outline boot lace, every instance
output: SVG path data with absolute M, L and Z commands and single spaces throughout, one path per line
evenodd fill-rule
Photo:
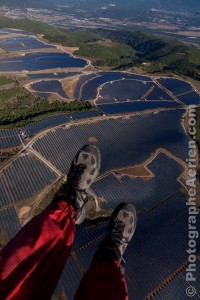
M 113 243 L 117 245 L 121 245 L 125 243 L 127 243 L 128 245 L 129 241 L 128 238 L 124 237 L 123 234 L 125 226 L 125 223 L 119 220 L 114 220 L 114 223 L 112 228 L 111 239 Z

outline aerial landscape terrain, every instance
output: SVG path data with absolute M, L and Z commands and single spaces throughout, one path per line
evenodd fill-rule
M 190 264 L 188 257 L 188 208 L 186 204 L 189 198 L 187 182 L 189 175 L 189 144 L 195 149 L 196 169 L 196 228 L 200 231 L 200 178 L 199 157 L 200 135 L 200 6 L 199 1 L 192 0 L 190 5 L 185 1 L 173 1 L 124 1 L 123 9 L 120 5 L 121 1 L 42 1 L 4 1 L 0 1 L 0 204 L 0 250 L 30 220 L 44 209 L 51 201 L 53 196 L 66 179 L 73 157 L 82 146 L 89 143 L 96 145 L 101 150 L 102 160 L 100 174 L 89 192 L 90 199 L 87 205 L 87 213 L 85 222 L 77 226 L 75 243 L 52 299 L 72 300 L 82 276 L 89 267 L 98 245 L 104 238 L 111 213 L 116 206 L 123 201 L 133 203 L 137 210 L 138 222 L 135 234 L 125 254 L 126 268 L 125 277 L 128 285 L 129 299 L 184 300 L 191 299 L 185 292 L 190 285 L 185 278 L 186 270 Z M 197 239 L 196 256 L 196 282 L 192 283 L 196 292 L 192 299 L 200 300 L 200 245 Z M 196 113 L 195 138 L 190 132 L 189 121 L 191 110 Z M 95 214 L 91 209 L 91 203 L 95 203 Z

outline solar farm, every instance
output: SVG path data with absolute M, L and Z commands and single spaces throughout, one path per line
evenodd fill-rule
M 27 85 L 31 92 L 45 99 L 54 94 L 67 101 L 90 101 L 95 108 L 90 111 L 71 113 L 58 113 L 19 128 L 7 129 L 0 129 L 0 153 L 18 150 L 19 152 L 0 168 L 0 235 L 5 237 L 4 242 L 0 241 L 0 248 L 16 234 L 30 216 L 32 212 L 55 187 L 58 181 L 66 178 L 74 155 L 85 144 L 92 143 L 99 147 L 102 158 L 101 171 L 91 191 L 99 206 L 97 210 L 110 212 L 121 202 L 126 201 L 135 205 L 138 215 L 138 222 L 136 232 L 125 254 L 125 275 L 129 292 L 129 299 L 185 300 L 188 284 L 185 279 L 185 271 L 188 266 L 188 256 L 186 252 L 188 239 L 187 191 L 184 184 L 185 174 L 188 168 L 186 161 L 188 157 L 188 145 L 190 138 L 183 125 L 188 106 L 192 104 L 200 105 L 200 92 L 191 84 L 179 78 L 172 78 L 134 74 L 129 72 L 109 71 L 86 71 L 88 61 L 56 50 L 53 45 L 46 45 L 27 32 L 2 29 L 0 35 L 17 33 L 21 36 L 13 38 L 0 38 L 0 48 L 12 53 L 16 52 L 14 56 L 0 59 L 0 73 L 16 72 L 26 75 Z M 54 294 L 55 300 L 64 294 L 68 300 L 72 300 L 83 273 L 88 269 L 98 245 L 105 236 L 108 225 L 108 218 L 100 218 L 94 222 L 86 220 L 83 224 L 77 226 L 75 243 Z M 66 92 L 65 84 L 73 79 L 75 83 L 72 96 Z M 194 285 L 197 293 L 195 298 L 200 300 L 200 289 L 197 281 Z M 197 263 L 199 267 L 200 248 L 198 243 L 197 252 Z M 200 228 L 200 216 L 197 214 L 197 228 Z M 200 267 L 195 274 L 200 280 Z M 20 214 L 28 207 L 28 213 Z M 20 51 L 25 51 L 24 55 L 20 55 Z M 29 53 L 30 48 L 34 51 Z
M 67 99 L 69 99 L 68 95 L 67 95 L 63 89 L 62 82 L 61 82 L 58 80 L 43 80 L 31 84 L 30 87 L 33 91 L 37 93 L 37 94 L 39 97 L 41 93 L 43 98 L 44 97 L 46 92 L 46 96 L 45 98 L 49 96 L 53 93 L 54 94 L 56 94 L 62 98 Z
M 0 39 L 0 48 L 8 52 L 12 52 L 37 49 L 48 48 L 55 48 L 55 47 L 44 43 L 38 40 L 33 37 L 19 36 L 21 37 L 16 37 L 10 38 Z

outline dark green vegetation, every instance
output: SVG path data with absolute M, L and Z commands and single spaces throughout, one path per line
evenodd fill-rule
M 56 101 L 49 103 L 47 99 L 43 99 L 39 97 L 35 97 L 31 94 L 25 89 L 18 84 L 14 84 L 16 85 L 9 89 L 4 89 L 0 90 L 0 127 L 5 128 L 21 126 L 32 122 L 37 121 L 47 116 L 55 114 L 61 112 L 73 112 L 84 111 L 93 109 L 89 102 L 81 101 L 75 101 L 71 103 Z
M 0 86 L 8 84 L 14 83 L 14 80 L 10 78 L 4 76 L 0 76 Z
M 0 164 L 4 162 L 13 156 L 18 153 L 18 150 L 10 152 L 0 152 Z
M 82 44 L 86 44 L 94 42 L 96 42 L 102 39 L 100 35 L 88 31 L 84 31 L 82 30 L 80 31 L 61 31 L 57 34 L 52 34 L 52 32 L 49 33 L 51 34 L 45 34 L 44 37 L 46 39 L 50 42 L 62 44 L 64 46 L 73 46 L 71 47 L 77 46 L 81 46 Z
M 19 29 L 37 34 L 51 34 L 56 36 L 56 35 L 60 33 L 60 30 L 57 29 L 44 23 L 28 19 L 11 19 L 3 17 L 0 17 L 0 28 L 14 28 Z
M 140 32 L 118 31 L 98 29 L 94 32 L 105 38 L 110 39 L 115 42 L 123 43 L 129 46 L 135 50 L 138 64 L 147 63 L 145 70 L 151 73 L 157 72 L 170 71 L 191 77 L 195 79 L 200 80 L 200 50 L 189 47 L 179 42 L 175 41 L 158 38 L 157 37 Z
M 76 51 L 77 55 L 88 57 L 95 60 L 94 65 L 101 67 L 108 67 L 114 69 L 125 69 L 133 67 L 141 67 L 146 72 L 152 73 L 161 72 L 172 72 L 200 80 L 200 50 L 198 49 L 192 48 L 174 40 L 167 40 L 162 38 L 158 38 L 152 35 L 140 32 L 120 31 L 97 29 L 89 32 L 84 30 L 69 32 L 64 32 L 59 35 L 45 35 L 46 39 L 53 43 L 55 42 L 60 43 L 65 46 L 78 46 L 80 50 Z
M 114 68 L 131 67 L 135 59 L 135 51 L 130 47 L 126 45 L 118 43 L 109 43 L 108 47 L 105 41 L 105 43 L 102 42 L 102 44 L 92 43 L 94 44 L 85 44 L 81 45 L 79 50 L 75 52 L 77 55 L 84 56 L 96 59 L 96 60 L 93 64 L 96 66 L 109 67 Z
M 81 31 L 64 32 L 60 34 L 56 35 L 44 35 L 45 39 L 52 43 L 59 43 L 65 46 L 74 46 L 79 47 L 79 50 L 74 53 L 77 55 L 91 58 L 95 60 L 94 64 L 95 66 L 117 68 L 124 67 L 128 67 L 132 65 L 135 58 L 135 52 L 132 48 L 127 45 L 119 43 L 114 43 L 109 40 L 105 40 L 99 35 L 90 31 L 80 30 Z

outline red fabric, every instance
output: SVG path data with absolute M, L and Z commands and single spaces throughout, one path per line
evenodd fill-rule
M 50 300 L 59 279 L 68 257 L 74 241 L 75 229 L 75 218 L 71 217 L 75 214 L 74 208 L 64 201 L 60 201 L 54 206 L 49 205 L 41 214 L 34 218 L 26 225 L 19 232 L 7 245 L 0 253 L 0 300 Z M 108 300 L 128 300 L 125 280 L 120 268 L 119 263 L 110 258 L 106 258 L 98 257 L 93 263 L 89 271 L 84 275 L 77 292 L 75 299 L 78 300 Z
M 73 213 L 74 215 L 74 209 L 65 202 L 60 200 L 57 207 L 48 206 L 42 213 L 33 219 L 26 225 L 19 232 L 7 245 L 0 253 L 0 299 L 3 300 L 40 300 L 50 299 L 64 267 L 74 241 L 75 227 L 75 219 L 70 218 Z
M 128 300 L 128 294 L 125 279 L 120 267 L 120 263 L 109 257 L 97 256 L 99 257 L 95 258 L 88 272 L 84 276 L 79 286 L 75 296 L 73 300 Z

